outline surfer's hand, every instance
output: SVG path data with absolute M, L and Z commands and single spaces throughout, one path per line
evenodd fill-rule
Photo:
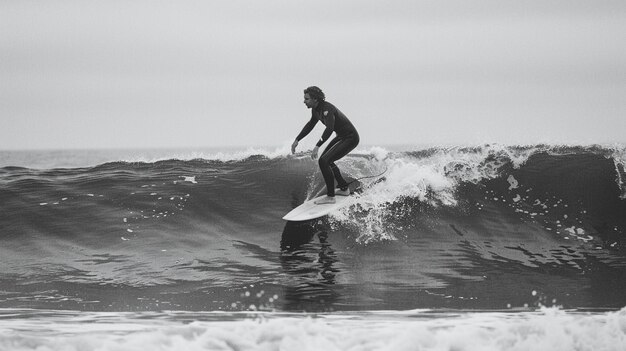
M 298 145 L 298 140 L 296 140 L 292 143 L 291 148 L 292 154 L 295 154 L 297 145 Z
M 312 151 L 311 156 L 312 159 L 316 159 L 318 154 L 319 146 L 315 146 Z

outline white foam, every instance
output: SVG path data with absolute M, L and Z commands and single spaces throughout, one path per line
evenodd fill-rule
M 147 313 L 141 314 L 71 312 L 55 311 L 50 316 L 23 318 L 16 312 L 14 318 L 3 318 L 0 322 L 0 349 L 17 351 L 36 350 L 102 350 L 298 350 L 302 351 L 313 350 L 457 350 L 461 351 L 488 350 L 533 350 L 568 351 L 623 350 L 626 343 L 626 308 L 616 312 L 594 313 L 568 312 L 552 308 L 535 312 L 455 313 L 431 313 L 427 311 L 373 312 L 319 315 L 256 313 L 245 315 L 210 313 L 197 313 L 174 312 L 162 314 Z M 188 319 L 197 320 L 186 324 Z
M 356 154 L 362 154 L 371 155 L 375 158 L 374 159 L 379 161 L 383 160 L 388 157 L 389 153 L 390 152 L 386 149 L 382 147 L 378 146 L 371 146 L 373 147 L 365 148 L 358 148 L 353 152 Z
M 450 192 L 454 187 L 456 182 L 446 176 L 443 171 L 435 166 L 427 164 L 422 164 L 409 160 L 397 159 L 391 161 L 387 164 L 388 170 L 385 176 L 387 181 L 376 184 L 363 195 L 361 203 L 369 201 L 377 204 L 384 203 L 391 203 L 401 198 L 408 197 L 417 198 L 421 201 L 428 201 L 427 196 L 430 190 L 436 194 L 436 199 L 441 201 L 444 205 L 455 205 L 456 202 Z M 434 200 L 432 203 L 437 204 Z
M 392 154 L 381 148 L 374 148 L 359 151 L 374 155 L 375 159 L 368 161 L 367 168 L 356 162 L 342 163 L 340 168 L 357 179 L 365 174 L 376 174 L 386 169 L 385 181 L 369 186 L 366 185 L 376 179 L 364 181 L 367 189 L 363 194 L 353 198 L 352 205 L 339 212 L 332 215 L 335 220 L 359 226 L 360 241 L 365 242 L 384 240 L 395 240 L 395 228 L 388 227 L 384 217 L 390 214 L 391 205 L 401 203 L 407 199 L 415 199 L 430 206 L 457 206 L 455 194 L 458 185 L 465 182 L 476 183 L 486 179 L 493 179 L 499 176 L 503 165 L 511 162 L 516 168 L 523 164 L 536 149 L 517 150 L 498 145 L 468 149 L 456 148 L 433 150 L 424 156 L 411 156 L 411 154 L 401 153 Z M 518 186 L 516 178 L 508 177 L 512 190 Z M 356 221 L 354 210 L 361 211 Z M 363 218 L 363 212 L 368 214 Z M 399 211 L 396 207 L 392 211 Z
M 507 179 L 510 185 L 508 189 L 509 190 L 517 189 L 519 185 L 518 181 L 515 179 L 513 175 L 509 175 Z
M 252 156 L 260 155 L 271 159 L 274 158 L 287 156 L 291 154 L 290 146 L 284 144 L 283 146 L 272 149 L 259 148 L 255 147 L 250 147 L 244 150 L 232 152 L 220 152 L 212 154 L 206 155 L 205 159 L 213 160 L 226 161 L 240 161 L 248 158 Z
M 582 228 L 576 228 L 576 226 L 570 226 L 572 227 L 568 227 L 563 230 L 566 234 L 567 235 L 575 237 L 575 238 L 585 242 L 588 242 L 594 239 L 592 236 L 586 234 L 585 230 Z
M 151 163 L 168 160 L 174 160 L 187 161 L 200 159 L 225 162 L 232 161 L 241 161 L 253 156 L 259 155 L 269 158 L 274 158 L 287 156 L 291 154 L 290 145 L 284 144 L 282 146 L 271 148 L 255 147 L 251 147 L 236 149 L 225 151 L 188 151 L 184 150 L 178 151 L 173 151 L 151 152 L 144 155 L 138 154 L 125 157 L 121 161 L 130 162 L 142 162 Z
M 184 179 L 183 181 L 188 182 L 195 184 L 197 184 L 196 177 L 197 176 L 182 176 L 180 177 Z
M 610 147 L 612 153 L 611 157 L 614 163 L 616 172 L 616 181 L 622 193 L 620 197 L 623 199 L 626 199 L 626 179 L 624 179 L 624 172 L 626 172 L 626 146 L 616 144 Z

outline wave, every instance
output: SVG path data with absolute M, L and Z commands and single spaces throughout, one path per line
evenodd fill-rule
M 547 229 L 570 234 L 577 239 L 588 238 L 597 234 L 603 237 L 620 237 L 624 227 L 623 217 L 626 192 L 624 185 L 624 150 L 619 148 L 559 146 L 544 145 L 509 147 L 497 145 L 469 148 L 435 148 L 403 153 L 387 155 L 375 168 L 387 168 L 385 180 L 369 187 L 367 191 L 353 199 L 353 203 L 361 212 L 348 208 L 335 216 L 339 221 L 361 223 L 361 240 L 367 241 L 376 240 L 381 236 L 393 239 L 389 234 L 406 225 L 408 221 L 421 218 L 415 213 L 420 211 L 455 210 L 451 216 L 470 213 L 482 216 L 475 211 L 491 207 L 512 209 L 528 219 L 541 222 Z M 583 225 L 581 217 L 588 218 Z M 611 231 L 619 234 L 606 234 Z
M 505 275 L 522 267 L 547 271 L 591 270 L 590 257 L 606 266 L 608 274 L 619 281 L 624 268 L 626 217 L 624 178 L 625 151 L 622 146 L 485 146 L 391 150 L 379 147 L 359 149 L 339 162 L 340 169 L 358 190 L 350 199 L 350 205 L 328 217 L 303 223 L 285 223 L 280 218 L 292 208 L 324 191 L 324 184 L 316 163 L 306 154 L 249 152 L 212 158 L 165 159 L 148 162 L 119 160 L 88 167 L 42 169 L 12 166 L 0 167 L 0 273 L 0 286 L 14 286 L 22 281 L 30 282 L 14 293 L 0 296 L 0 307 L 23 307 L 25 293 L 30 304 L 52 303 L 81 308 L 94 304 L 104 309 L 153 308 L 157 297 L 176 286 L 179 309 L 245 309 L 249 297 L 240 297 L 261 280 L 268 296 L 288 294 L 293 303 L 281 306 L 285 309 L 325 309 L 330 306 L 370 306 L 356 295 L 347 303 L 330 286 L 340 285 L 336 247 L 349 248 L 343 260 L 354 260 L 362 250 L 381 260 L 368 279 L 381 281 L 380 286 L 396 291 L 403 298 L 386 302 L 381 307 L 406 308 L 405 303 L 448 305 L 450 292 L 439 290 L 457 284 L 457 279 L 482 281 L 485 267 Z M 155 288 L 149 299 L 135 300 L 129 306 L 109 296 L 121 286 L 138 295 Z M 624 302 L 617 286 L 603 294 L 603 302 L 617 307 Z M 514 297 L 513 288 L 501 297 L 492 297 L 501 306 L 504 300 L 523 303 L 524 297 Z M 456 300 L 461 306 L 488 303 L 480 299 L 462 295 Z M 406 296 L 403 286 L 416 284 L 425 290 Z M 390 276 L 377 271 L 390 264 L 396 268 Z M 342 267 L 344 274 L 357 274 L 361 268 Z M 206 302 L 207 291 L 222 297 Z M 422 268 L 416 271 L 411 260 L 418 260 Z M 73 286 L 60 289 L 59 282 Z M 350 277 L 348 285 L 357 284 Z M 385 172 L 381 177 L 368 177 Z
M 475 147 L 431 148 L 412 151 L 391 152 L 379 147 L 359 150 L 339 163 L 350 179 L 362 179 L 358 184 L 366 190 L 351 198 L 351 205 L 331 216 L 333 220 L 344 223 L 357 222 L 361 224 L 361 238 L 364 242 L 395 238 L 394 232 L 417 218 L 416 212 L 452 209 L 461 214 L 494 206 L 513 209 L 516 213 L 541 222 L 550 229 L 579 238 L 587 238 L 610 231 L 621 233 L 624 223 L 618 218 L 624 213 L 626 148 L 617 146 L 515 146 L 487 145 Z M 131 219 L 146 218 L 146 210 L 164 218 L 186 208 L 182 216 L 194 221 L 203 216 L 202 212 L 221 212 L 220 203 L 240 207 L 228 219 L 234 221 L 244 212 L 259 217 L 270 208 L 275 216 L 323 191 L 323 183 L 315 164 L 306 153 L 291 155 L 281 148 L 268 152 L 261 149 L 251 149 L 231 154 L 213 154 L 209 160 L 192 153 L 183 159 L 165 159 L 147 162 L 126 160 L 106 163 L 93 167 L 38 170 L 20 167 L 5 167 L 0 170 L 3 197 L 9 199 L 3 204 L 1 222 L 6 227 L 20 229 L 15 223 L 15 216 L 42 214 L 50 210 L 62 217 L 93 207 L 94 212 L 106 205 L 111 211 L 135 208 L 123 217 L 128 224 Z M 239 201 L 249 194 L 253 189 L 259 198 L 253 203 Z M 102 199 L 99 204 L 83 201 L 91 198 Z M 382 178 L 364 179 L 378 173 L 385 173 Z M 30 218 L 22 218 L 20 223 L 29 224 Z M 190 208 L 188 202 L 191 198 L 195 200 Z

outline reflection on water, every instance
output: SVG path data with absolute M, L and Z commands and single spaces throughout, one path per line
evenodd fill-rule
M 283 303 L 286 310 L 323 310 L 334 304 L 338 298 L 338 294 L 335 288 L 336 280 L 336 275 L 339 271 L 337 266 L 338 258 L 328 239 L 328 232 L 311 222 L 287 222 L 281 237 L 281 249 L 280 260 L 284 273 L 288 274 L 292 283 L 285 286 Z

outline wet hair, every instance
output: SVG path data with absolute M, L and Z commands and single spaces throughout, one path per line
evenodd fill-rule
M 307 88 L 304 91 L 305 94 L 309 94 L 310 97 L 318 101 L 324 101 L 325 99 L 325 95 L 324 93 L 319 87 L 315 86 L 311 86 Z

